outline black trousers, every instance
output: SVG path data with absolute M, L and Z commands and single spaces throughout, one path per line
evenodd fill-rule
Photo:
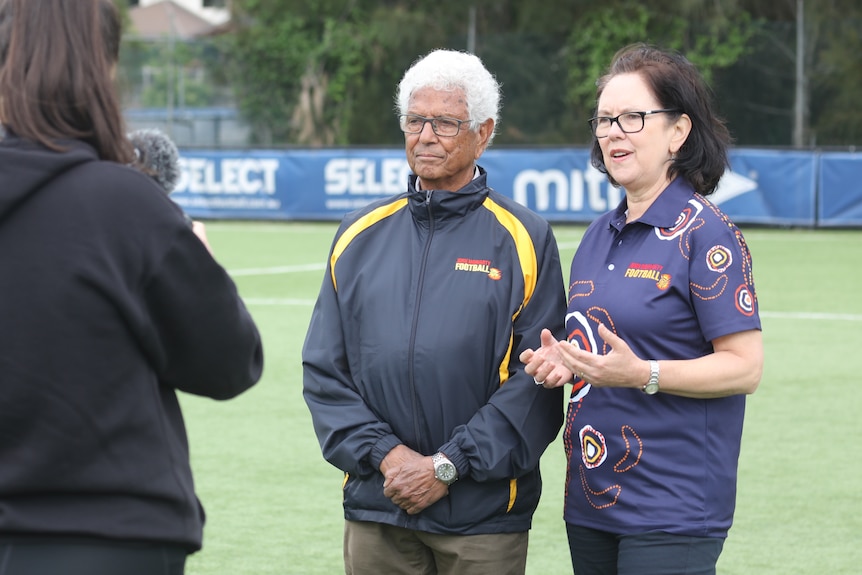
M 17 540 L 0 539 L 0 575 L 183 575 L 187 550 L 177 546 L 153 544 L 70 540 L 66 541 L 34 539 Z
M 573 525 L 566 523 L 573 568 L 575 575 L 715 575 L 717 562 L 724 543 L 724 538 L 692 537 L 659 532 L 653 532 L 631 535 L 619 535 Z

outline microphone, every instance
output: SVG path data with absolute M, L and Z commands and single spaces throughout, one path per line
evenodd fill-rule
M 154 129 L 136 129 L 127 135 L 134 148 L 136 159 L 133 166 L 151 177 L 169 194 L 174 190 L 180 177 L 179 154 L 177 147 L 171 139 L 161 131 Z
M 179 154 L 177 147 L 171 139 L 159 129 L 137 129 L 126 135 L 134 148 L 136 158 L 132 166 L 153 178 L 158 185 L 168 194 L 173 192 L 180 177 Z M 187 213 L 183 212 L 186 221 L 190 227 L 194 228 L 194 223 L 192 219 Z

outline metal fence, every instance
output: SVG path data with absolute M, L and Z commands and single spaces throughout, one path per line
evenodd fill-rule
M 250 127 L 240 118 L 236 108 L 192 108 L 178 109 L 156 108 L 145 108 L 143 109 L 127 109 L 124 113 L 129 131 L 140 129 L 159 129 L 170 137 L 179 147 L 220 149 L 248 147 Z

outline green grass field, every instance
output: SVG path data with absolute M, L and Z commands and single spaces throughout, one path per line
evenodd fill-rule
M 764 329 L 766 364 L 760 389 L 749 398 L 740 469 L 736 519 L 718 566 L 724 575 L 862 574 L 862 448 L 862 296 L 862 231 L 784 230 L 742 227 L 754 257 L 754 272 Z M 343 573 L 341 558 L 341 472 L 323 461 L 302 396 L 300 351 L 322 272 L 336 223 L 209 222 L 208 233 L 218 258 L 234 277 L 263 334 L 266 366 L 261 383 L 229 403 L 182 395 L 198 492 L 208 513 L 203 550 L 189 558 L 188 575 L 329 575 Z M 544 493 L 531 531 L 527 573 L 534 575 L 571 574 L 562 515 L 562 499 L 565 459 L 559 437 L 543 457 Z M 567 280 L 569 264 L 584 227 L 557 225 L 555 229 Z

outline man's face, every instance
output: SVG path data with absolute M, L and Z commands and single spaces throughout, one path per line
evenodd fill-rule
M 405 133 L 405 141 L 407 161 L 414 173 L 419 176 L 423 189 L 432 189 L 457 191 L 472 180 L 475 168 L 475 162 L 485 150 L 494 124 L 493 120 L 488 120 L 479 126 L 478 131 L 470 130 L 469 123 L 462 123 L 457 135 L 448 137 L 435 134 L 430 122 L 424 124 L 420 133 L 416 134 Z M 462 90 L 447 91 L 430 88 L 422 88 L 412 94 L 407 113 L 432 119 L 447 118 L 458 120 L 468 120 L 466 100 Z

